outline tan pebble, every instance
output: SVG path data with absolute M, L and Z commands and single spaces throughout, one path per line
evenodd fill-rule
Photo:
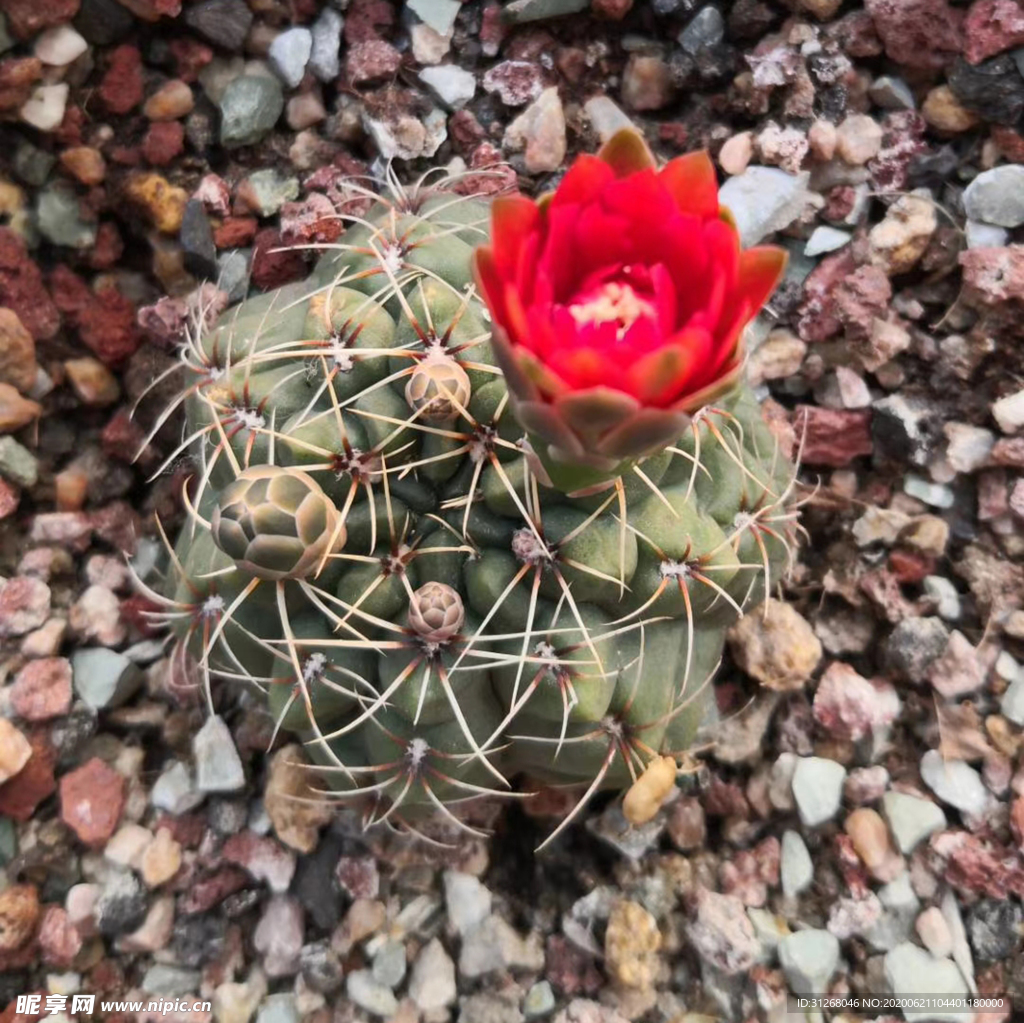
M 137 173 L 130 177 L 125 187 L 125 195 L 161 233 L 175 235 L 180 229 L 185 206 L 188 200 L 188 193 L 183 189 L 173 185 L 158 173 Z
M 736 134 L 726 141 L 719 152 L 718 160 L 721 167 L 728 175 L 737 175 L 742 173 L 748 166 L 753 156 L 754 147 L 752 133 L 748 131 Z
M 831 121 L 819 120 L 813 123 L 808 133 L 808 139 L 812 153 L 820 160 L 828 162 L 835 155 L 837 136 L 836 127 Z
M 103 406 L 115 403 L 120 397 L 120 386 L 116 378 L 104 365 L 95 358 L 89 356 L 66 360 L 64 364 L 68 379 L 75 393 L 84 404 L 90 406 Z
M 613 907 L 607 926 L 604 946 L 606 966 L 613 980 L 624 987 L 648 991 L 655 984 L 659 965 L 658 952 L 662 944 L 662 937 L 652 914 L 638 903 L 624 899 Z
M 101 153 L 94 148 L 87 146 L 75 146 L 63 151 L 60 156 L 61 165 L 74 177 L 81 183 L 88 186 L 94 186 L 103 182 L 106 175 L 106 163 Z
M 947 923 L 940 909 L 934 906 L 927 909 L 918 916 L 915 926 L 917 933 L 925 947 L 937 958 L 945 958 L 951 954 L 953 946 L 953 940 Z
M 37 402 L 24 398 L 14 387 L 6 383 L 0 383 L 0 434 L 7 434 L 18 430 L 39 418 L 42 413 L 42 406 Z
M 881 148 L 883 133 L 881 126 L 870 115 L 854 114 L 847 117 L 837 128 L 836 147 L 836 154 L 847 163 L 854 166 L 862 166 L 878 155 Z
M 182 863 L 182 848 L 167 828 L 161 828 L 143 853 L 141 861 L 141 875 L 147 887 L 156 888 L 170 881 L 178 872 Z
M 936 130 L 951 134 L 958 134 L 969 130 L 979 123 L 979 117 L 963 106 L 948 85 L 940 85 L 930 90 L 922 106 L 921 113 L 927 123 Z
M 769 688 L 778 691 L 795 691 L 805 686 L 822 657 L 822 646 L 806 619 L 791 605 L 775 599 L 771 599 L 753 609 L 731 627 L 728 634 L 729 645 L 734 658 L 743 671 Z
M 32 749 L 27 737 L 5 718 L 0 718 L 0 784 L 4 783 L 18 774 L 24 767 L 32 755 Z
M 878 880 L 887 883 L 899 876 L 905 870 L 905 862 L 901 854 L 893 847 L 886 823 L 877 811 L 866 807 L 855 810 L 846 818 L 844 829 L 851 840 L 855 850 L 873 877 Z
M 22 393 L 28 393 L 35 384 L 37 369 L 34 338 L 12 309 L 0 307 L 0 381 L 9 384 Z
M 150 121 L 170 121 L 180 119 L 190 113 L 195 105 L 192 90 L 186 82 L 176 79 L 167 82 L 148 98 L 143 107 L 143 113 Z

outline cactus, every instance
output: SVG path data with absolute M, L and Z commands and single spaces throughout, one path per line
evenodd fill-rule
M 516 794 L 516 777 L 583 790 L 569 823 L 597 790 L 643 784 L 628 805 L 646 806 L 668 790 L 666 767 L 692 743 L 698 726 L 714 717 L 713 681 L 728 624 L 763 600 L 793 554 L 793 472 L 740 377 L 742 328 L 763 302 L 782 267 L 744 307 L 720 364 L 680 400 L 647 407 L 678 367 L 678 355 L 647 362 L 639 397 L 602 386 L 567 390 L 529 353 L 526 367 L 504 322 L 490 264 L 508 257 L 496 241 L 523 198 L 489 200 L 458 194 L 451 180 L 405 188 L 393 180 L 336 244 L 326 245 L 309 279 L 243 301 L 190 339 L 182 356 L 187 430 L 172 460 L 187 452 L 195 468 L 184 495 L 190 515 L 170 555 L 172 569 L 162 602 L 183 656 L 194 658 L 209 693 L 212 679 L 240 680 L 262 690 L 277 727 L 301 736 L 325 794 L 366 807 L 367 821 L 415 826 L 426 810 L 459 821 L 458 804 L 492 793 Z M 648 308 L 629 285 L 598 281 L 591 306 L 603 320 Z M 651 155 L 638 137 L 626 132 L 595 158 L 622 175 L 640 170 Z M 706 199 L 709 162 L 682 168 L 683 181 Z M 735 233 L 715 197 L 712 218 Z M 487 248 L 493 211 L 497 239 Z

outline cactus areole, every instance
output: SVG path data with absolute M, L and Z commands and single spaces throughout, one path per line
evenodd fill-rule
M 243 301 L 189 340 L 184 352 L 186 441 L 195 469 L 184 496 L 191 515 L 174 548 L 163 604 L 179 639 L 176 663 L 210 683 L 221 678 L 259 687 L 276 725 L 304 741 L 315 789 L 364 808 L 367 822 L 408 826 L 436 814 L 463 828 L 461 805 L 486 795 L 524 795 L 539 785 L 575 788 L 581 795 L 566 824 L 600 788 L 635 788 L 626 815 L 646 820 L 672 789 L 671 765 L 714 714 L 713 681 L 729 623 L 763 600 L 791 557 L 794 541 L 793 471 L 742 378 L 744 328 L 762 307 L 784 271 L 784 253 L 772 246 L 742 251 L 706 154 L 684 155 L 659 169 L 639 134 L 624 130 L 595 155 L 579 157 L 554 193 L 540 198 L 466 196 L 457 178 L 374 193 L 353 182 L 354 211 L 339 242 L 326 244 L 309 279 Z

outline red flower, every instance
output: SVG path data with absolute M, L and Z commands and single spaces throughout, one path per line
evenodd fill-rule
M 551 456 L 568 461 L 597 454 L 607 462 L 638 456 L 680 434 L 687 417 L 735 381 L 743 362 L 742 332 L 776 287 L 785 267 L 785 250 L 768 246 L 741 251 L 732 217 L 719 206 L 716 173 L 706 152 L 677 157 L 658 171 L 647 145 L 635 131 L 618 132 L 597 156 L 579 156 L 554 193 L 536 202 L 524 196 L 499 197 L 493 202 L 491 244 L 475 250 L 475 272 L 494 322 L 495 349 L 525 428 L 556 447 Z M 648 429 L 625 429 L 639 415 Z M 566 446 L 565 425 L 581 443 Z

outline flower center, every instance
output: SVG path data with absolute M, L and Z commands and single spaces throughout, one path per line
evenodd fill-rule
M 569 306 L 569 311 L 578 326 L 617 323 L 616 337 L 620 341 L 636 321 L 642 317 L 654 319 L 656 315 L 656 309 L 650 301 L 640 295 L 629 282 L 614 279 L 601 285 L 578 301 Z

